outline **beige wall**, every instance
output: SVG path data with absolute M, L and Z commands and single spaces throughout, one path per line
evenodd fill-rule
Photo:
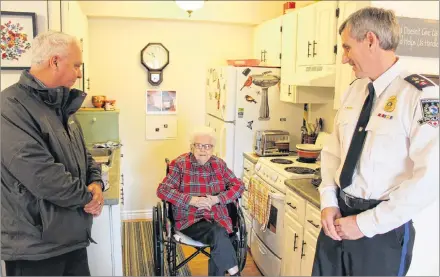
M 93 94 L 103 94 L 110 98 L 116 99 L 116 104 L 120 111 L 120 134 L 123 145 L 122 151 L 124 155 L 122 168 L 125 182 L 125 210 L 133 211 L 150 209 L 157 200 L 155 190 L 165 173 L 164 157 L 173 158 L 188 150 L 191 126 L 204 124 L 205 71 L 208 65 L 218 65 L 225 64 L 225 59 L 249 57 L 252 53 L 252 27 L 222 24 L 184 21 L 117 19 L 95 19 L 89 19 L 91 92 L 88 98 Z M 162 42 L 170 52 L 170 63 L 164 72 L 164 80 L 160 87 L 164 90 L 176 90 L 178 94 L 178 139 L 163 141 L 145 141 L 145 91 L 151 87 L 147 81 L 147 71 L 140 65 L 140 51 L 148 42 Z M 86 104 L 90 105 L 89 99 Z
M 47 9 L 47 1 L 2 1 L 1 6 L 1 11 L 10 11 L 31 12 L 35 12 L 37 15 L 37 32 L 42 32 L 47 30 L 47 22 L 48 18 Z M 1 70 L 1 91 L 13 84 L 17 82 L 21 73 L 21 70 Z

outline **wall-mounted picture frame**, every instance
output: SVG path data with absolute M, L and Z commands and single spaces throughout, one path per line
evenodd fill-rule
M 31 48 L 32 42 L 37 33 L 37 26 L 36 13 L 27 12 L 23 12 L 1 11 L 1 23 L 0 27 L 1 31 L 1 42 L 0 46 L 1 50 L 1 70 L 20 70 L 29 69 L 31 65 Z
M 177 91 L 153 90 L 148 90 L 146 94 L 146 114 L 177 114 Z

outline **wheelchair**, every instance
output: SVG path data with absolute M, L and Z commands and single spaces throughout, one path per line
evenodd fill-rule
M 182 267 L 199 254 L 203 254 L 210 258 L 210 254 L 205 249 L 210 246 L 194 240 L 175 229 L 175 223 L 173 218 L 172 207 L 171 203 L 163 201 L 158 203 L 153 208 L 153 235 L 154 257 L 154 272 L 155 276 L 165 276 L 164 257 L 166 253 L 166 261 L 168 265 L 168 276 L 176 276 L 178 271 Z M 238 264 L 239 272 L 241 272 L 245 266 L 247 255 L 247 233 L 245 221 L 243 213 L 239 205 L 238 200 L 227 205 L 229 216 L 232 221 L 233 231 L 230 235 L 231 240 L 236 253 Z M 177 265 L 177 244 L 187 245 L 195 248 L 195 252 Z M 169 160 L 165 158 L 166 164 L 166 174 L 169 174 Z

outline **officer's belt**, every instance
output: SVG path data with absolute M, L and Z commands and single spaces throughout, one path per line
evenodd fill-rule
M 380 200 L 368 199 L 370 200 L 365 199 L 357 198 L 348 194 L 347 194 L 341 190 L 340 189 L 339 195 L 341 199 L 345 204 L 348 207 L 352 209 L 363 211 L 374 208 L 375 207 L 380 203 L 384 201 L 385 200 Z

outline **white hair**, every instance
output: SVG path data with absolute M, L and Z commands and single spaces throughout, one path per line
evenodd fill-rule
M 216 138 L 214 130 L 212 128 L 204 126 L 201 126 L 194 129 L 191 135 L 190 142 L 192 145 L 195 141 L 196 137 L 203 136 L 209 136 L 211 139 L 213 145 L 215 146 L 216 144 Z
M 341 25 L 339 29 L 339 35 L 343 32 L 345 28 L 349 27 L 350 35 L 358 41 L 362 41 L 368 32 L 372 32 L 379 38 L 379 45 L 382 49 L 395 51 L 399 45 L 400 33 L 400 28 L 394 11 L 373 7 L 366 7 L 350 15 Z
M 40 65 L 45 62 L 49 61 L 50 58 L 57 55 L 62 56 L 66 56 L 70 47 L 73 42 L 79 45 L 79 43 L 76 37 L 61 32 L 53 31 L 49 31 L 38 34 L 35 38 L 32 43 L 32 65 Z

